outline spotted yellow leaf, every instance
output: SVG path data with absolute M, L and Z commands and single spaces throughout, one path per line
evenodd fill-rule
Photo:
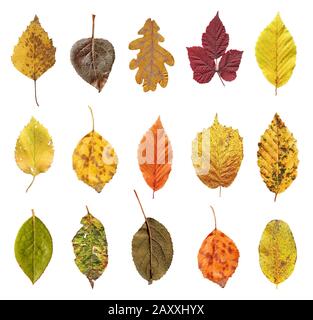
M 118 160 L 117 156 L 112 146 L 98 133 L 94 129 L 94 124 L 92 130 L 80 140 L 73 153 L 72 159 L 73 167 L 77 175 L 78 179 L 90 186 L 100 193 L 105 185 L 107 183 L 111 180 L 115 173 L 117 168 Z M 90 107 L 93 123 L 94 122 L 92 110 Z
M 36 176 L 42 173 L 47 171 L 50 167 L 52 163 L 54 155 L 53 143 L 48 131 L 44 126 L 39 123 L 36 119 L 32 117 L 29 123 L 25 127 L 20 134 L 17 140 L 15 150 L 15 159 L 18 166 L 22 171 L 33 176 L 32 182 L 29 186 L 26 191 L 30 188 L 34 181 Z
M 231 185 L 238 173 L 243 157 L 243 150 L 242 137 L 240 136 L 238 131 L 220 124 L 216 115 L 213 125 L 199 133 L 192 143 L 192 161 L 198 178 L 207 186 L 214 189 L 220 187 L 227 187 Z
M 46 32 L 42 27 L 37 16 L 34 19 L 23 33 L 14 49 L 13 54 L 11 58 L 15 68 L 26 76 L 34 80 L 35 98 L 36 104 L 38 105 L 36 89 L 36 82 L 39 77 L 55 64 L 55 55 L 56 49 L 53 45 L 52 41 Z
M 275 86 L 275 92 L 277 95 L 277 89 L 287 83 L 291 76 L 295 67 L 296 61 L 296 46 L 292 36 L 287 29 L 279 14 L 277 14 L 273 21 L 263 30 L 258 39 L 255 50 L 257 62 L 264 75 L 269 82 Z
M 261 175 L 268 189 L 275 194 L 275 201 L 278 194 L 286 190 L 297 177 L 297 170 L 299 161 L 298 158 L 298 151 L 295 139 L 277 113 L 276 113 L 271 123 L 262 136 L 260 141 L 257 155 L 258 157 L 258 167 L 259 165 Z
M 261 269 L 265 276 L 273 283 L 277 285 L 285 281 L 293 273 L 297 258 L 297 250 L 295 241 L 291 230 L 287 223 L 281 220 L 272 220 L 267 225 L 262 235 L 259 247 L 259 261 Z
M 138 34 L 144 36 L 131 42 L 129 45 L 129 50 L 140 50 L 137 55 L 137 59 L 132 59 L 129 66 L 131 70 L 138 69 L 136 76 L 136 81 L 139 85 L 143 83 L 143 88 L 144 92 L 156 90 L 158 83 L 163 88 L 167 86 L 168 80 L 168 73 L 166 69 L 165 64 L 172 66 L 174 65 L 174 58 L 169 52 L 159 45 L 159 42 L 163 42 L 164 40 L 163 36 L 157 32 L 161 29 L 154 20 L 147 19 L 143 27 L 139 30 Z

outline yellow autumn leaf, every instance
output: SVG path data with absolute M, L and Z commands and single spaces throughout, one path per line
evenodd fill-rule
M 243 156 L 243 150 L 242 137 L 240 137 L 238 130 L 235 130 L 230 127 L 227 127 L 220 124 L 216 115 L 213 125 L 199 133 L 192 144 L 192 161 L 198 178 L 207 186 L 214 189 L 220 187 L 228 187 L 234 180 L 239 170 Z
M 118 160 L 117 156 L 112 146 L 98 133 L 94 129 L 94 119 L 91 107 L 90 109 L 93 123 L 92 131 L 90 132 L 81 139 L 74 150 L 72 158 L 73 168 L 77 175 L 78 179 L 90 186 L 100 193 L 105 185 L 107 183 L 111 180 L 115 173 L 117 168 Z
M 136 81 L 139 85 L 143 83 L 143 88 L 144 92 L 151 90 L 155 92 L 158 82 L 162 88 L 166 87 L 168 82 L 168 73 L 166 69 L 165 64 L 172 66 L 174 65 L 174 58 L 169 52 L 159 45 L 159 42 L 163 42 L 164 40 L 163 36 L 158 33 L 159 27 L 154 20 L 148 19 L 138 33 L 140 35 L 144 36 L 133 41 L 129 45 L 129 50 L 141 50 L 137 55 L 137 59 L 132 59 L 129 66 L 131 70 L 138 68 L 136 76 Z
M 265 276 L 273 283 L 277 285 L 283 282 L 291 275 L 294 270 L 297 258 L 297 250 L 293 235 L 287 223 L 281 220 L 273 220 L 268 223 L 262 235 L 259 247 L 259 261 L 261 269 Z
M 287 83 L 290 78 L 295 67 L 296 59 L 296 46 L 292 36 L 291 35 L 284 24 L 279 14 L 277 14 L 273 21 L 263 30 L 258 39 L 255 50 L 257 62 L 264 75 L 269 82 L 275 86 L 275 93 L 277 96 L 277 89 Z
M 258 157 L 258 167 L 259 165 L 261 175 L 268 189 L 275 194 L 275 201 L 278 194 L 286 190 L 297 177 L 297 169 L 299 161 L 298 158 L 298 151 L 295 139 L 277 113 L 276 113 L 271 123 L 268 128 L 264 133 L 261 138 L 257 155 Z
M 55 53 L 56 49 L 53 45 L 52 41 L 46 32 L 42 27 L 37 16 L 34 19 L 23 33 L 14 49 L 11 59 L 16 69 L 28 77 L 34 80 L 35 96 L 36 105 L 38 105 L 36 89 L 36 82 L 39 77 L 55 64 Z
M 17 140 L 15 150 L 15 159 L 18 166 L 22 171 L 33 176 L 32 182 L 29 186 L 26 191 L 30 188 L 34 181 L 36 176 L 41 173 L 46 172 L 50 167 L 52 163 L 54 155 L 54 151 L 53 146 L 52 139 L 49 134 L 47 129 L 42 125 L 34 118 L 32 117 L 29 123 L 25 127 L 20 134 Z

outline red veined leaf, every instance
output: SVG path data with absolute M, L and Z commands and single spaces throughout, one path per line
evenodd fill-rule
M 241 60 L 243 52 L 244 51 L 232 50 L 228 50 L 222 57 L 219 63 L 218 71 L 221 77 L 226 81 L 232 81 L 236 78 L 237 74 L 236 73 L 239 67 Z
M 200 83 L 207 83 L 211 80 L 215 73 L 216 72 L 215 67 L 215 63 L 213 59 L 211 59 L 208 53 L 204 48 L 200 47 L 190 47 L 192 48 L 187 48 L 190 62 L 190 65 L 194 73 L 193 76 L 194 80 L 195 80 Z
M 202 36 L 202 44 L 203 48 L 207 51 L 210 58 L 214 60 L 220 57 L 225 53 L 229 43 L 229 36 L 226 32 L 225 28 L 222 22 L 219 17 L 218 11 L 216 15 L 211 21 L 207 27 L 205 32 Z

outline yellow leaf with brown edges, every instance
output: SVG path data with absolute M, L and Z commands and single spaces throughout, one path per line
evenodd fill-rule
M 298 158 L 298 151 L 295 139 L 277 113 L 276 113 L 271 123 L 262 136 L 257 154 L 258 158 L 258 164 L 262 178 L 269 190 L 275 194 L 275 201 L 278 194 L 286 190 L 297 177 L 297 170 L 299 161 Z
M 242 137 L 240 136 L 238 131 L 220 124 L 216 115 L 213 125 L 210 127 L 197 134 L 196 138 L 192 143 L 192 161 L 198 178 L 207 186 L 214 189 L 220 187 L 227 187 L 231 185 L 238 173 L 243 157 L 243 150 Z
M 215 229 L 206 237 L 201 246 L 198 255 L 198 265 L 204 277 L 216 283 L 224 288 L 228 280 L 233 274 L 238 266 L 238 262 L 240 254 L 234 242 L 229 237 L 216 228 L 216 219 L 214 210 L 211 206 L 214 215 L 215 223 Z
M 38 106 L 36 90 L 36 82 L 39 77 L 55 64 L 55 55 L 56 49 L 53 44 L 47 33 L 42 27 L 37 16 L 35 16 L 34 19 L 23 33 L 14 49 L 11 60 L 17 70 L 33 80 L 35 85 L 35 99 Z
M 117 168 L 118 160 L 117 156 L 113 148 L 108 141 L 103 138 L 100 134 L 95 131 L 93 125 L 93 129 L 79 141 L 73 153 L 72 159 L 73 167 L 77 175 L 78 179 L 82 181 L 100 193 L 105 185 L 107 183 L 111 180 L 115 173 Z M 92 114 L 91 107 L 90 109 Z M 93 120 L 93 113 L 92 118 Z
M 165 64 L 172 66 L 174 65 L 174 58 L 169 52 L 159 45 L 159 42 L 163 42 L 164 40 L 163 36 L 158 33 L 159 27 L 155 21 L 149 18 L 145 23 L 143 27 L 139 30 L 138 34 L 144 36 L 131 42 L 129 45 L 129 50 L 141 50 L 137 55 L 137 59 L 132 59 L 129 66 L 131 70 L 138 69 L 136 76 L 136 81 L 139 85 L 143 83 L 143 88 L 144 92 L 156 90 L 158 83 L 163 88 L 167 86 L 168 80 L 168 73 L 166 69 Z

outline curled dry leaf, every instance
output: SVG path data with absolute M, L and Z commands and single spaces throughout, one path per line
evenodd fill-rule
M 201 246 L 198 255 L 198 265 L 204 277 L 216 283 L 224 288 L 228 280 L 234 273 L 238 265 L 239 255 L 239 251 L 236 246 L 234 242 L 227 236 L 222 232 L 217 229 L 216 224 L 216 219 L 214 210 L 211 206 L 214 215 L 215 223 L 215 229 L 206 237 Z
M 11 59 L 16 69 L 28 77 L 34 80 L 35 98 L 36 104 L 39 105 L 37 100 L 36 83 L 37 79 L 55 64 L 55 55 L 56 49 L 53 45 L 52 41 L 46 32 L 42 27 L 37 16 L 34 19 L 23 33 L 14 49 Z
M 198 178 L 207 186 L 214 189 L 220 187 L 228 187 L 234 180 L 239 170 L 243 156 L 243 150 L 242 137 L 240 136 L 238 131 L 220 124 L 216 115 L 213 125 L 210 127 L 197 134 L 196 138 L 192 143 L 192 161 Z
M 138 69 L 136 76 L 136 81 L 139 85 L 143 83 L 143 88 L 144 92 L 156 90 L 158 83 L 163 88 L 167 86 L 168 80 L 168 73 L 166 69 L 165 64 L 172 66 L 174 65 L 174 58 L 169 52 L 159 45 L 159 42 L 163 42 L 164 40 L 163 36 L 158 33 L 160 29 L 156 22 L 149 18 L 145 23 L 143 27 L 139 30 L 138 34 L 144 36 L 131 42 L 129 45 L 129 50 L 141 50 L 137 55 L 137 59 L 132 59 L 129 66 L 131 70 Z
M 297 258 L 297 251 L 296 246 L 292 232 L 287 223 L 281 220 L 272 220 L 267 224 L 260 241 L 259 248 L 259 261 L 261 269 L 265 276 L 273 283 L 277 285 L 285 281 L 293 273 Z
M 108 141 L 107 141 L 98 133 L 94 129 L 94 119 L 91 107 L 90 109 L 93 123 L 92 131 L 90 132 L 81 139 L 74 150 L 72 158 L 73 168 L 77 175 L 78 179 L 90 186 L 100 193 L 105 185 L 107 183 L 111 180 L 115 173 L 117 168 L 118 160 L 117 156 L 113 148 Z
M 258 39 L 255 50 L 257 62 L 265 77 L 269 82 L 275 86 L 275 93 L 277 96 L 277 89 L 288 82 L 294 70 L 296 62 L 296 46 L 292 36 L 291 35 L 284 24 L 279 14 L 277 14 L 273 21 L 263 30 Z
M 50 167 L 52 163 L 54 155 L 54 151 L 53 146 L 52 139 L 49 134 L 47 129 L 42 125 L 34 118 L 32 117 L 29 123 L 25 127 L 20 134 L 17 140 L 15 150 L 15 159 L 18 166 L 22 171 L 33 176 L 32 182 L 29 186 L 26 191 L 28 191 L 35 179 L 35 177 L 41 173 L 46 172 Z
M 286 190 L 297 177 L 297 169 L 299 161 L 298 158 L 298 151 L 295 139 L 277 113 L 276 113 L 271 123 L 268 128 L 264 133 L 261 138 L 257 155 L 258 159 L 258 164 L 262 178 L 269 190 L 275 194 L 275 201 L 278 194 Z
M 154 192 L 162 188 L 166 182 L 168 178 L 171 171 L 172 153 L 172 149 L 171 144 L 161 122 L 160 116 L 155 123 L 143 137 L 139 145 L 138 152 L 138 160 L 140 169 L 146 182 L 150 187 L 153 191 L 153 198 L 154 196 Z
M 94 25 L 95 15 L 92 15 L 92 34 L 91 38 L 87 38 L 81 39 L 74 43 L 71 50 L 70 56 L 72 65 L 80 77 L 93 86 L 100 92 L 106 83 L 108 79 L 110 73 L 115 59 L 115 53 L 113 45 L 107 40 L 99 38 L 94 38 Z
M 152 280 L 159 280 L 168 270 L 171 264 L 173 256 L 173 246 L 170 234 L 163 224 L 152 218 L 147 218 L 144 211 L 137 194 L 136 191 L 134 191 L 145 219 L 145 222 L 135 234 L 132 241 L 132 257 L 138 272 L 144 279 L 148 281 L 148 284 L 152 284 Z
M 229 36 L 217 12 L 216 16 L 215 16 L 207 27 L 205 32 L 202 36 L 202 47 L 198 46 L 194 46 L 187 49 L 194 80 L 201 84 L 210 82 L 216 72 L 224 86 L 223 80 L 228 81 L 233 81 L 237 76 L 237 72 L 241 62 L 243 51 L 233 50 L 226 51 L 229 43 Z
M 75 262 L 80 271 L 86 276 L 89 281 L 92 288 L 94 287 L 94 281 L 100 277 L 104 271 L 108 263 L 108 246 L 106 237 L 105 230 L 101 222 L 92 215 L 87 208 L 87 215 L 84 216 L 81 221 L 82 226 L 76 234 L 72 240 L 73 249 L 76 257 Z
M 23 271 L 31 281 L 34 284 L 41 276 L 51 260 L 53 249 L 52 239 L 49 231 L 41 220 L 35 216 L 34 210 L 32 210 L 32 217 L 27 220 L 22 226 L 19 231 L 16 238 L 14 247 L 16 260 Z

